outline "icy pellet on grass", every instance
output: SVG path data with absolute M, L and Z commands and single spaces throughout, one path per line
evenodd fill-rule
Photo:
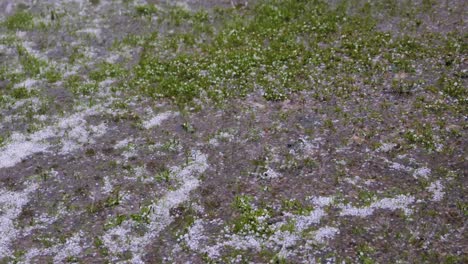
M 231 142 L 235 139 L 233 135 L 229 133 L 225 132 L 221 132 L 209 140 L 209 144 L 214 146 L 218 146 L 220 144 L 220 140 L 222 142 Z
M 65 263 L 67 258 L 77 257 L 82 253 L 85 248 L 89 246 L 84 239 L 84 233 L 81 231 L 79 231 L 65 241 L 65 243 L 52 246 L 53 247 L 41 248 L 33 248 L 28 251 L 23 257 L 21 262 L 26 264 L 31 263 L 37 263 L 37 260 L 33 261 L 36 257 L 43 256 L 54 256 L 53 263 Z
M 310 198 L 313 204 L 317 206 L 318 207 L 324 207 L 330 205 L 332 203 L 333 203 L 334 198 L 332 197 L 328 197 L 320 196 L 318 197 L 312 197 Z
M 50 145 L 45 140 L 56 137 L 67 137 L 63 142 L 62 153 L 68 153 L 80 147 L 85 143 L 89 142 L 90 138 L 90 133 L 84 128 L 87 123 L 84 119 L 86 116 L 95 115 L 99 110 L 103 110 L 101 106 L 95 106 L 69 116 L 58 120 L 57 125 L 52 125 L 44 128 L 32 134 L 28 135 L 17 133 L 13 133 L 8 142 L 10 142 L 0 149 L 0 169 L 14 166 L 26 158 L 36 153 L 48 151 Z M 102 124 L 98 126 L 91 127 L 91 131 L 98 136 L 104 134 L 107 127 Z
M 394 198 L 384 198 L 381 200 L 374 202 L 369 206 L 360 208 L 351 206 L 352 205 L 341 206 L 342 210 L 340 214 L 342 216 L 354 216 L 365 217 L 373 214 L 375 210 L 380 209 L 394 210 L 401 209 L 407 215 L 411 214 L 411 209 L 407 208 L 410 204 L 414 203 L 415 199 L 411 196 L 399 195 Z
M 277 172 L 270 167 L 267 167 L 267 170 L 265 172 L 261 173 L 260 177 L 264 179 L 273 179 L 278 178 L 282 175 L 281 174 Z
M 28 90 L 32 90 L 30 89 L 38 83 L 38 81 L 34 79 L 29 79 L 29 78 L 24 81 L 20 83 L 14 85 L 14 88 L 23 88 L 23 87 L 27 89 Z
M 444 187 L 441 183 L 440 180 L 438 180 L 434 182 L 426 189 L 433 194 L 432 202 L 433 201 L 441 201 L 443 198 L 445 194 L 445 192 L 443 192 Z
M 70 238 L 62 245 L 56 248 L 56 254 L 54 257 L 54 263 L 63 263 L 67 258 L 74 257 L 78 256 L 83 250 L 84 243 L 82 242 L 83 238 L 84 235 L 82 231 L 79 231 L 79 232 L 75 234 Z
M 203 220 L 197 219 L 192 225 L 189 229 L 187 233 L 182 238 L 186 245 L 193 251 L 198 251 L 203 248 L 202 242 L 206 239 L 206 236 L 203 234 L 204 232 Z
M 134 140 L 132 139 L 134 138 L 130 137 L 117 142 L 114 146 L 114 149 L 118 149 L 123 148 L 127 146 L 128 146 L 128 144 Z
M 34 191 L 38 188 L 38 184 L 28 184 L 28 187 L 22 191 L 17 192 L 13 192 L 5 190 L 0 190 L 0 256 L 8 256 L 12 254 L 12 250 L 10 249 L 10 245 L 11 241 L 17 237 L 19 231 L 15 227 L 15 222 L 16 218 L 20 215 L 22 211 L 22 207 L 26 205 L 29 201 L 28 195 Z
M 391 143 L 384 143 L 376 150 L 379 152 L 385 152 L 383 153 L 391 151 L 393 148 L 397 146 L 397 144 Z
M 422 167 L 417 169 L 413 172 L 413 176 L 414 178 L 418 178 L 422 177 L 426 179 L 427 179 L 431 172 L 431 170 L 430 169 L 426 167 Z
M 278 231 L 268 238 L 268 244 L 275 248 L 276 251 L 279 251 L 278 255 L 284 258 L 288 257 L 291 253 L 288 249 L 291 248 L 296 245 L 297 242 L 300 241 L 300 237 L 296 234 L 289 231 Z
M 324 210 L 320 208 L 315 210 L 314 210 L 307 215 L 302 215 L 292 218 L 296 221 L 295 222 L 296 231 L 301 232 L 312 225 L 312 224 L 316 224 L 320 222 L 320 221 L 326 214 Z
M 394 162 L 390 162 L 390 168 L 395 170 L 404 171 L 409 171 L 412 169 L 408 167 L 399 163 Z
M 335 235 L 339 233 L 339 231 L 337 228 L 333 227 L 326 226 L 320 228 L 316 231 L 315 232 L 314 237 L 317 242 L 323 243 L 328 239 L 332 239 Z
M 164 196 L 153 204 L 151 206 L 152 210 L 149 216 L 150 222 L 147 227 L 147 232 L 142 236 L 133 236 L 130 231 L 133 226 L 132 221 L 125 221 L 121 226 L 108 230 L 102 238 L 105 245 L 110 249 L 111 253 L 117 255 L 122 252 L 131 251 L 133 256 L 130 262 L 135 263 L 144 263 L 141 258 L 144 253 L 145 247 L 166 227 L 173 221 L 173 217 L 169 214 L 171 209 L 188 200 L 191 192 L 199 186 L 200 182 L 196 177 L 208 169 L 207 156 L 197 151 L 192 151 L 192 160 L 188 166 L 182 168 L 174 167 L 171 170 L 173 177 L 181 183 L 179 188 L 169 192 Z
M 178 113 L 170 112 L 165 112 L 160 114 L 159 114 L 144 122 L 143 121 L 143 126 L 145 129 L 149 129 L 153 127 L 161 125 L 163 121 L 164 121 L 170 118 L 178 115 Z
M 21 134 L 16 133 L 12 135 L 10 139 L 10 143 L 6 145 L 2 148 L 0 148 L 0 169 L 5 168 L 12 167 L 19 163 L 27 157 L 34 154 L 47 151 L 49 146 L 47 143 L 41 142 L 45 139 L 52 136 L 52 131 L 48 130 L 44 130 L 35 133 L 28 137 Z

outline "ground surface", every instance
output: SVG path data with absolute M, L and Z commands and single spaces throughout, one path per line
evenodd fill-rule
M 224 1 L 206 0 L 172 1 L 115 0 L 17 1 L 1 0 L 0 9 L 0 263 L 343 263 L 468 263 L 467 220 L 468 212 L 467 183 L 467 11 L 463 1 L 382 1 Z

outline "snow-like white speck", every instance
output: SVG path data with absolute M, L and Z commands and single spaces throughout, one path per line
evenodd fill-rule
M 21 134 L 16 133 L 12 135 L 10 139 L 10 143 L 6 145 L 2 148 L 0 148 L 0 168 L 5 168 L 12 167 L 27 157 L 34 154 L 47 151 L 49 145 L 45 142 L 43 140 L 54 135 L 50 131 L 46 131 L 51 133 L 47 135 L 36 132 L 28 138 Z
M 165 112 L 160 114 L 159 114 L 148 120 L 144 122 L 143 123 L 143 127 L 146 129 L 161 125 L 163 121 L 164 121 L 179 114 L 172 112 Z
M 325 226 L 320 228 L 315 232 L 314 237 L 317 242 L 323 243 L 328 239 L 332 239 L 335 235 L 339 233 L 339 229 L 338 229 L 334 227 Z
M 334 202 L 332 201 L 334 200 L 333 197 L 325 197 L 319 196 L 321 197 L 312 197 L 311 200 L 313 204 L 319 207 L 324 207 L 329 205 Z
M 260 177 L 264 179 L 273 179 L 278 178 L 282 175 L 281 174 L 277 172 L 270 167 L 267 167 L 266 171 L 261 174 Z
M 109 177 L 105 176 L 107 177 L 104 177 L 104 186 L 102 188 L 102 193 L 104 194 L 108 194 L 112 192 L 113 188 L 113 187 L 110 181 Z
M 15 227 L 15 221 L 22 211 L 22 207 L 27 204 L 29 200 L 28 195 L 34 191 L 38 188 L 38 184 L 28 184 L 28 187 L 22 191 L 17 192 L 13 192 L 6 190 L 0 189 L 0 252 L 0 256 L 7 256 L 12 254 L 12 252 L 9 246 L 10 246 L 11 241 L 15 239 L 18 235 L 18 231 Z
M 445 192 L 443 192 L 444 187 L 441 183 L 440 180 L 438 180 L 434 182 L 426 189 L 433 194 L 433 196 L 432 200 L 435 201 L 441 201 L 443 198 L 445 194 Z
M 197 219 L 190 228 L 187 233 L 183 236 L 183 240 L 190 249 L 194 251 L 198 251 L 203 248 L 202 241 L 206 239 L 206 236 L 202 235 L 204 231 L 203 220 Z
M 79 256 L 82 252 L 88 245 L 84 239 L 85 234 L 81 231 L 79 231 L 65 241 L 65 243 L 56 245 L 48 248 L 32 248 L 24 255 L 23 260 L 19 263 L 36 263 L 32 260 L 38 256 L 52 255 L 54 256 L 53 261 L 54 264 L 63 263 L 65 262 L 66 258 Z
M 84 235 L 82 231 L 79 231 L 79 232 L 75 234 L 70 238 L 62 245 L 56 248 L 56 254 L 54 257 L 54 263 L 63 263 L 66 258 L 71 257 L 78 256 L 83 250 L 83 244 L 82 240 Z
M 177 189 L 169 192 L 158 201 L 151 205 L 151 214 L 149 215 L 150 223 L 147 227 L 148 232 L 141 236 L 133 236 L 130 231 L 133 225 L 132 221 L 125 221 L 121 226 L 108 230 L 101 239 L 113 254 L 118 254 L 127 251 L 132 252 L 133 256 L 131 263 L 144 263 L 141 258 L 146 246 L 167 226 L 174 220 L 170 214 L 170 210 L 188 199 L 190 192 L 198 187 L 200 183 L 196 176 L 204 172 L 208 167 L 207 160 L 207 156 L 197 151 L 192 151 L 192 157 L 193 159 L 188 166 L 181 168 L 175 167 L 170 169 L 174 178 L 181 182 L 181 186 Z
M 300 236 L 296 234 L 289 231 L 276 231 L 268 240 L 268 244 L 272 245 L 278 253 L 280 257 L 286 258 L 292 253 L 288 249 L 292 247 L 300 240 Z
M 390 162 L 390 168 L 395 170 L 404 171 L 409 171 L 412 169 L 408 167 L 399 163 L 394 162 Z
M 58 137 L 62 138 L 65 137 L 61 153 L 66 153 L 77 148 L 85 143 L 90 142 L 90 133 L 82 127 L 87 123 L 84 119 L 87 116 L 96 114 L 99 108 L 97 107 L 93 107 L 71 115 L 65 118 L 59 120 L 57 125 L 52 125 L 44 128 L 30 135 L 25 135 L 18 133 L 13 133 L 9 140 L 9 143 L 0 149 L 0 168 L 6 168 L 14 166 L 26 158 L 34 154 L 48 151 L 50 145 L 45 141 L 51 138 Z M 91 129 L 95 131 L 97 135 L 102 135 L 105 131 L 105 126 L 100 125 Z
M 371 204 L 369 207 L 365 207 L 361 208 L 355 207 L 349 205 L 341 206 L 342 210 L 340 214 L 342 216 L 356 216 L 365 217 L 373 214 L 375 210 L 380 209 L 395 210 L 399 209 L 403 210 L 406 215 L 411 214 L 411 210 L 407 207 L 411 204 L 416 200 L 411 196 L 399 195 L 394 198 L 384 198 Z
M 134 140 L 132 139 L 134 138 L 130 137 L 128 138 L 127 138 L 117 142 L 114 146 L 114 149 L 118 149 L 126 147 L 130 143 Z
M 301 215 L 294 218 L 295 220 L 295 225 L 297 232 L 301 232 L 312 225 L 312 224 L 316 224 L 320 222 L 320 221 L 326 214 L 324 210 L 320 208 L 319 208 L 309 213 L 311 214 L 307 215 Z
M 100 37 L 101 33 L 101 29 L 97 28 L 84 28 L 86 29 L 82 29 L 75 32 L 77 33 L 88 34 L 94 35 L 98 37 Z
M 214 146 L 218 146 L 220 141 L 231 142 L 235 139 L 233 135 L 227 132 L 221 132 L 214 137 L 209 140 L 209 144 Z
M 391 143 L 384 143 L 376 150 L 379 152 L 385 152 L 383 153 L 391 151 L 393 148 L 397 146 L 397 144 Z
M 418 178 L 422 177 L 427 179 L 431 172 L 431 170 L 430 169 L 426 167 L 422 167 L 417 169 L 413 172 L 413 176 L 414 178 Z
M 23 87 L 27 89 L 28 90 L 32 90 L 30 89 L 38 83 L 38 81 L 37 80 L 31 79 L 26 79 L 26 80 L 22 82 L 15 85 L 14 88 L 19 88 Z

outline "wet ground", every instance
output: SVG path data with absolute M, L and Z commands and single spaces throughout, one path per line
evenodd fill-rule
M 467 61 L 466 8 L 463 1 L 233 1 L 195 0 L 183 1 L 105 0 L 79 1 L 4 1 L 0 3 L 0 263 L 454 263 L 468 262 L 467 223 Z

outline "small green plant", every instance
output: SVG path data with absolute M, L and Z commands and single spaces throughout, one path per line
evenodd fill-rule
M 161 148 L 166 151 L 175 151 L 179 149 L 180 143 L 176 138 L 172 138 L 164 143 Z
M 189 133 L 194 133 L 195 131 L 195 129 L 189 122 L 185 122 L 181 125 L 184 130 Z
M 110 220 L 104 225 L 104 229 L 108 230 L 109 229 L 113 228 L 117 226 L 120 226 L 126 219 L 127 221 L 127 216 L 123 214 L 116 214 L 118 215 L 114 218 Z
M 168 182 L 170 181 L 170 177 L 171 173 L 170 170 L 166 169 L 163 170 L 155 175 L 155 179 L 159 182 Z
M 120 204 L 121 198 L 122 198 L 120 194 L 120 189 L 116 188 L 118 189 L 113 190 L 110 196 L 106 199 L 105 206 L 108 207 L 114 207 Z
M 362 202 L 364 206 L 369 206 L 374 202 L 376 197 L 375 193 L 365 190 L 360 190 L 358 193 L 358 197 L 360 201 L 361 202 Z
M 138 223 L 145 224 L 149 224 L 150 222 L 150 218 L 149 218 L 151 211 L 152 213 L 153 207 L 151 206 L 146 206 L 141 208 L 140 212 L 133 214 L 130 215 L 130 218 L 136 222 Z

